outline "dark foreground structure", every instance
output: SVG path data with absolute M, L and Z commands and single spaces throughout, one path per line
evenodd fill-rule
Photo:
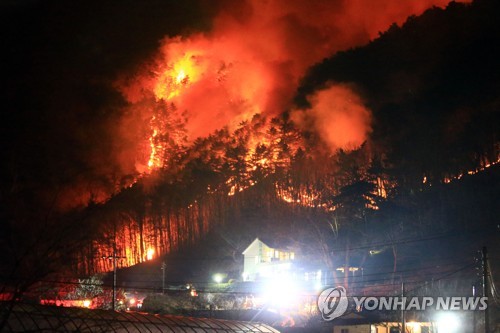
M 133 312 L 119 312 L 104 310 L 93 310 L 77 308 L 69 308 L 18 303 L 14 304 L 8 303 L 0 303 L 0 332 L 124 332 L 128 333 L 139 332 L 183 332 L 187 333 L 220 332 L 233 332 L 278 333 L 280 332 L 265 324 L 235 321 L 163 315 L 156 315 Z

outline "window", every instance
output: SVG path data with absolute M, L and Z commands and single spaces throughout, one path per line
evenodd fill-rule
M 274 253 L 274 250 L 270 249 L 268 249 L 267 252 L 266 261 L 265 259 L 266 263 L 268 261 L 272 261 Z
M 429 331 L 429 326 L 421 326 L 421 333 L 429 333 L 430 329 Z
M 342 328 L 341 331 L 341 333 L 349 333 L 349 329 L 345 328 Z
M 389 333 L 399 333 L 400 331 L 399 327 L 395 326 L 391 326 L 393 327 L 390 327 Z

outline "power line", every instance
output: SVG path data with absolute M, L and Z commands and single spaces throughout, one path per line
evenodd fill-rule
M 433 280 L 423 282 L 423 284 L 414 288 L 413 289 L 406 292 L 406 293 L 410 293 L 415 291 L 416 290 L 420 289 L 425 286 L 430 282 L 434 283 L 435 282 L 445 279 L 453 275 L 463 271 L 467 269 L 475 266 L 475 264 L 471 264 L 464 266 L 454 271 L 447 273 L 441 277 L 437 279 L 431 279 Z
M 464 262 L 463 259 L 460 259 L 452 261 L 442 261 L 442 259 L 449 258 L 455 258 L 456 256 L 451 257 L 436 258 L 430 262 L 436 262 L 437 264 L 432 265 L 420 266 L 403 270 L 400 269 L 396 271 L 387 271 L 371 273 L 366 273 L 362 274 L 362 277 L 379 276 L 385 276 L 383 275 L 392 276 L 395 274 L 400 275 L 403 273 L 409 273 L 417 271 L 420 272 L 427 270 L 435 270 L 437 266 L 448 266 Z M 128 282 L 135 281 L 130 279 L 130 275 L 135 276 L 140 275 L 141 277 L 150 276 L 154 276 L 159 278 L 160 274 L 160 269 L 157 274 L 153 273 L 137 273 L 131 274 L 128 272 L 124 273 L 126 278 L 124 279 Z M 188 279 L 183 281 L 165 281 L 171 284 L 173 283 L 182 284 L 187 282 L 194 283 L 209 283 L 205 280 L 201 281 L 198 280 Z M 22 280 L 26 278 L 21 277 L 8 277 L 8 279 L 13 280 Z M 383 281 L 387 279 L 381 278 L 382 279 L 369 280 L 365 280 L 365 282 L 372 281 Z M 393 265 L 377 265 L 377 267 L 390 267 Z M 56 283 L 59 282 L 66 282 L 59 280 L 51 280 L 50 282 Z M 150 282 L 159 282 L 157 280 L 149 281 Z M 404 263 L 399 265 L 399 267 L 404 266 Z M 358 276 L 353 278 L 360 278 L 359 274 Z M 38 280 L 43 282 L 45 280 Z M 7 277 L 3 277 L 4 279 Z
M 410 284 L 424 283 L 424 284 L 409 291 L 409 293 L 423 286 L 429 282 L 436 282 L 447 278 L 455 274 L 473 266 L 473 264 L 469 264 L 459 269 L 447 273 L 437 279 L 414 281 L 407 282 Z M 106 284 L 102 284 L 83 282 L 78 282 L 58 280 L 42 280 L 38 282 L 72 285 L 79 286 L 81 285 L 96 286 L 111 288 L 111 286 Z M 202 292 L 209 292 L 223 294 L 230 294 L 234 295 L 243 294 L 254 294 L 255 292 L 226 291 L 214 291 L 210 289 L 204 289 L 200 286 L 195 286 L 196 290 Z M 161 288 L 156 287 L 132 286 L 128 286 L 124 288 L 139 291 L 159 291 Z M 371 282 L 385 282 L 387 279 L 372 279 L 374 280 L 362 281 L 352 281 L 350 285 L 363 284 Z M 400 286 L 400 282 L 395 283 L 388 283 L 373 285 L 377 287 L 396 286 Z M 187 284 L 184 282 L 174 282 L 170 281 L 169 284 L 183 285 Z M 211 283 L 205 281 L 201 282 L 190 282 L 194 284 L 197 283 L 207 285 Z M 176 289 L 168 291 L 182 291 L 185 289 Z M 316 295 L 315 293 L 310 295 Z
M 426 266 L 412 269 L 404 270 L 400 270 L 395 272 L 391 271 L 380 272 L 367 274 L 363 274 L 362 276 L 355 276 L 348 278 L 351 280 L 354 278 L 361 278 L 373 276 L 386 276 L 401 275 L 401 273 L 409 273 L 417 271 L 435 270 L 435 266 Z M 76 282 L 61 280 L 40 280 L 36 282 L 57 283 L 73 283 L 83 285 L 102 285 L 107 286 L 107 284 L 100 284 L 85 282 Z M 171 284 L 181 284 L 192 283 L 207 284 L 212 282 L 205 280 L 188 280 L 181 281 L 165 281 L 166 283 Z M 362 283 L 371 282 L 386 281 L 386 278 L 379 278 L 375 279 L 358 281 L 353 281 L 350 283 Z M 9 279 L 14 281 L 23 280 L 23 278 L 17 277 L 10 277 Z M 447 266 L 454 265 L 454 261 L 449 263 L 443 264 L 443 266 Z M 143 282 L 160 282 L 159 278 L 158 280 L 140 281 Z M 131 280 L 129 279 L 125 282 L 140 282 L 137 280 Z M 339 279 L 343 279 L 342 275 Z

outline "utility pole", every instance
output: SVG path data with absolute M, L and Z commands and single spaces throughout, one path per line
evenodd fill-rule
M 487 248 L 483 246 L 482 253 L 482 269 L 483 267 L 482 281 L 483 297 L 488 297 L 489 284 L 488 275 L 488 265 Z M 485 319 L 484 328 L 484 333 L 488 333 L 490 332 L 489 327 L 489 316 L 488 301 L 486 298 L 486 304 L 487 306 L 484 313 L 484 321 Z
M 112 296 L 112 311 L 116 310 L 116 298 L 117 276 L 117 259 L 122 259 L 126 257 L 123 257 L 117 256 L 116 237 L 116 224 L 114 227 L 113 250 L 113 251 L 112 255 L 104 256 L 101 258 L 111 260 L 113 261 L 113 277 Z
M 402 332 L 400 333 L 405 333 L 406 331 L 405 325 L 406 327 L 405 310 L 406 305 L 405 298 L 405 293 L 404 280 L 401 284 L 401 294 L 403 302 L 402 303 L 401 315 L 402 327 Z
M 166 265 L 165 261 L 163 261 L 161 266 L 162 274 L 162 294 L 166 293 L 165 292 L 165 277 Z
M 116 245 L 114 245 L 113 248 L 113 254 L 108 256 L 104 256 L 101 258 L 105 259 L 112 260 L 113 264 L 113 275 L 112 294 L 112 310 L 116 310 L 116 296 L 117 276 L 117 259 L 125 258 L 116 255 Z

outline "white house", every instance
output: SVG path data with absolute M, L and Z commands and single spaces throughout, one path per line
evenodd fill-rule
M 258 238 L 257 238 L 243 251 L 244 259 L 244 264 L 243 281 L 255 281 L 261 279 L 276 277 L 281 275 L 288 274 L 291 270 L 292 264 L 295 259 L 295 253 L 291 251 L 284 249 L 270 246 Z

